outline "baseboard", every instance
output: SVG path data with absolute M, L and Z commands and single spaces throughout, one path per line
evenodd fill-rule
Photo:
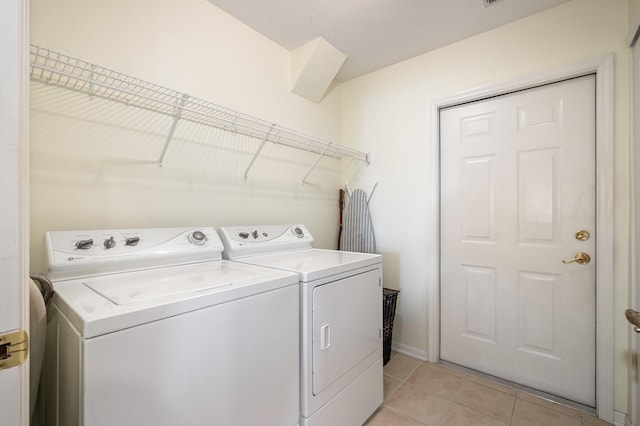
M 417 358 L 423 361 L 428 361 L 428 356 L 427 352 L 410 346 L 398 343 L 392 341 L 392 350 L 407 355 Z
M 616 426 L 636 426 L 631 423 L 631 422 L 626 414 L 615 411 L 613 413 L 613 424 Z

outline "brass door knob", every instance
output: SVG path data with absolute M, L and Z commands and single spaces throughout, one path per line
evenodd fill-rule
M 568 260 L 563 260 L 562 263 L 567 264 L 575 262 L 579 264 L 584 265 L 590 263 L 591 259 L 589 255 L 585 253 L 581 252 L 579 252 L 575 255 L 574 259 Z

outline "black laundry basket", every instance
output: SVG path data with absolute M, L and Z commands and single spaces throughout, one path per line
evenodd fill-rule
M 386 365 L 390 359 L 393 325 L 396 307 L 397 298 L 399 291 L 387 288 L 383 288 L 383 365 Z

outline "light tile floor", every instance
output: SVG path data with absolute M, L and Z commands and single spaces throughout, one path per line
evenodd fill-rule
M 504 426 L 508 425 L 521 426 L 599 426 L 610 425 L 589 413 L 565 406 L 466 372 L 439 364 L 428 363 L 400 353 L 392 352 L 389 363 L 384 367 L 384 404 L 366 421 L 365 426 L 467 426 L 473 425 L 484 426 Z

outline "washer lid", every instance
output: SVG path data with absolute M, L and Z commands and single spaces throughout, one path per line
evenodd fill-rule
M 255 272 L 231 267 L 225 264 L 224 268 L 199 267 L 193 268 L 184 268 L 169 274 L 162 269 L 151 271 L 137 278 L 132 282 L 111 276 L 102 276 L 83 280 L 81 283 L 117 305 L 126 305 L 141 302 L 149 302 L 153 300 L 181 294 L 203 292 L 233 285 L 240 286 L 245 283 L 253 283 L 256 277 Z
M 301 281 L 306 282 L 327 277 L 360 268 L 380 264 L 382 260 L 382 256 L 378 254 L 372 254 L 320 249 L 305 249 L 255 256 L 244 257 L 236 261 L 283 270 L 297 272 Z
M 73 280 L 54 282 L 55 295 L 53 301 L 84 337 L 89 338 L 196 310 L 290 285 L 298 285 L 298 274 L 221 260 L 191 265 L 176 266 Z

